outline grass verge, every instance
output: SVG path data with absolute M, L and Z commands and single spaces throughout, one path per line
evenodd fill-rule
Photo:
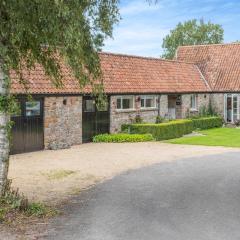
M 57 210 L 47 206 L 45 204 L 33 202 L 29 202 L 27 198 L 16 190 L 11 189 L 11 182 L 9 179 L 4 194 L 0 198 L 0 222 L 4 222 L 8 224 L 12 223 L 13 222 L 28 218 L 42 218 L 55 216 L 58 212 Z
M 49 180 L 59 180 L 67 177 L 76 173 L 75 171 L 69 170 L 53 170 L 51 171 L 42 173 L 42 175 L 46 176 L 48 179 Z
M 178 144 L 195 145 L 214 146 L 235 147 L 240 147 L 240 129 L 236 128 L 214 128 L 216 129 L 212 129 L 200 131 L 197 131 L 202 134 L 202 136 L 184 137 L 179 138 L 166 141 L 169 143 Z

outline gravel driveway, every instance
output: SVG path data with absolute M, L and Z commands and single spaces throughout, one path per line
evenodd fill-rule
M 49 227 L 48 236 L 43 239 L 54 240 L 143 240 L 213 240 L 236 240 L 240 238 L 240 157 L 239 152 L 190 158 L 157 164 L 134 171 L 127 172 L 97 186 L 74 198 L 64 209 L 65 214 L 52 222 Z
M 240 153 L 238 149 L 225 148 L 219 147 L 190 146 L 176 145 L 154 142 L 146 143 L 103 144 L 95 144 L 93 143 L 76 146 L 69 149 L 54 151 L 43 151 L 31 153 L 15 155 L 11 156 L 9 177 L 13 179 L 13 187 L 18 188 L 22 192 L 30 199 L 37 201 L 43 201 L 49 204 L 58 204 L 70 198 L 74 195 L 78 194 L 83 190 L 99 182 L 113 177 L 128 170 L 136 169 L 157 163 L 166 162 L 188 157 L 195 157 L 232 152 L 236 152 Z

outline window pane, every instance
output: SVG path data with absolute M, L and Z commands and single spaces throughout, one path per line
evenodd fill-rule
M 154 107 L 154 102 L 153 98 L 147 98 L 146 101 L 146 107 Z
M 129 103 L 130 104 L 129 108 L 133 109 L 134 107 L 134 100 L 132 96 L 129 100 L 130 100 Z
M 122 107 L 123 109 L 127 109 L 131 108 L 131 104 L 130 101 L 132 100 L 128 99 L 122 99 Z
M 146 99 L 142 98 L 141 99 L 141 107 L 144 108 L 145 107 L 144 100 Z
M 121 109 L 121 98 L 118 98 L 117 101 L 117 109 Z
M 196 95 L 191 95 L 191 107 L 192 109 L 196 109 Z
M 233 96 L 233 121 L 235 122 L 237 120 L 238 116 L 238 100 L 237 96 Z
M 32 102 L 27 102 L 25 103 L 26 105 L 25 104 L 26 108 L 26 116 L 39 116 L 40 114 L 40 101 L 30 101 Z
M 91 100 L 85 100 L 85 112 L 94 112 L 95 110 L 95 101 L 90 99 Z
M 226 106 L 227 104 L 226 110 L 227 108 L 227 122 L 232 122 L 232 96 L 229 96 L 228 94 L 227 99 L 227 103 Z

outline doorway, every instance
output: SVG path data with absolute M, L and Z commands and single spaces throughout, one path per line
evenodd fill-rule
M 28 152 L 40 150 L 44 149 L 43 116 L 43 98 L 37 98 L 30 101 L 24 98 L 18 99 L 19 105 L 19 111 L 15 115 L 11 116 L 11 121 L 13 121 L 12 134 L 12 138 L 10 150 L 10 153 L 13 154 Z
M 106 106 L 101 108 L 102 109 L 97 109 L 96 103 L 96 99 L 90 96 L 84 96 L 83 99 L 83 116 L 82 120 L 83 132 L 83 143 L 90 142 L 92 141 L 94 136 L 100 134 L 109 133 L 110 123 L 109 99 L 108 97 L 107 101 Z

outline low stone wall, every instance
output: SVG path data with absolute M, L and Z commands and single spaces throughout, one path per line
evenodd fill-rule
M 58 149 L 67 148 L 72 145 L 81 144 L 82 142 L 82 96 L 68 96 L 66 97 L 45 97 L 44 102 L 44 141 L 45 149 Z
M 168 99 L 167 95 L 161 95 L 160 98 L 160 105 L 153 109 L 141 109 L 140 104 L 141 104 L 139 100 L 140 95 L 136 95 L 135 97 L 134 95 L 135 101 L 135 109 L 133 110 L 117 110 L 116 107 L 116 97 L 118 96 L 111 96 L 110 102 L 111 106 L 110 111 L 110 132 L 113 133 L 119 132 L 121 129 L 121 125 L 134 122 L 137 115 L 141 117 L 144 122 L 155 122 L 158 115 L 158 107 L 160 107 L 160 115 L 163 117 L 167 116 L 168 112 Z

